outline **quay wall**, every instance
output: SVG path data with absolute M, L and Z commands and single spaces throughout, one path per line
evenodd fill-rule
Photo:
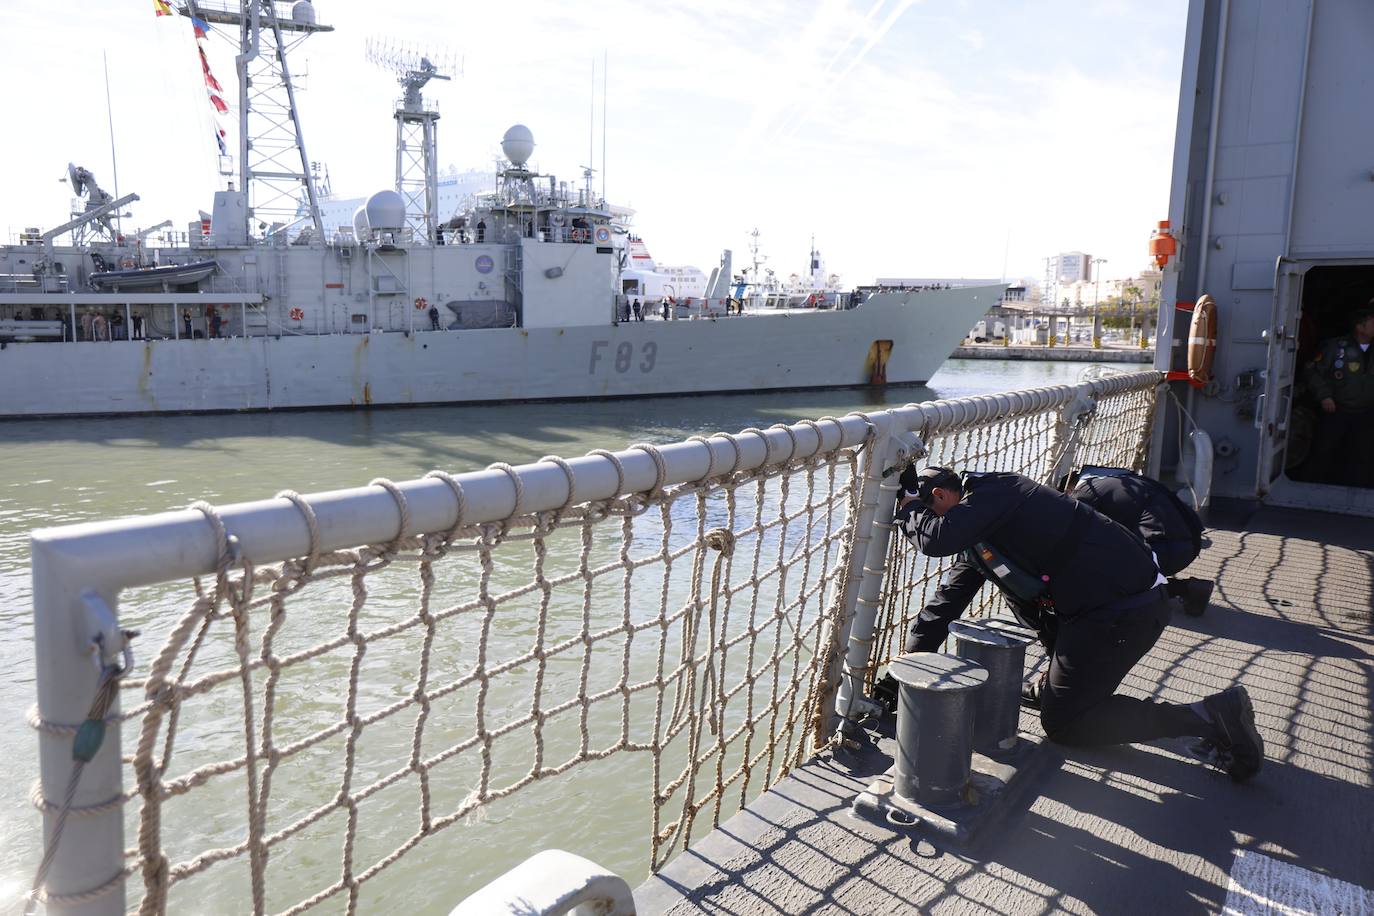
M 951 358 L 1009 360 L 1039 360 L 1085 362 L 1124 362 L 1152 364 L 1154 360 L 1154 350 L 1104 348 L 1100 349 L 1077 347 L 1010 346 L 989 345 L 985 346 L 961 346 L 954 351 Z

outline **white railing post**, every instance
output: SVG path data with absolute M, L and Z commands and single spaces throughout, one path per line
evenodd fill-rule
M 1073 470 L 1082 432 L 1088 420 L 1098 407 L 1092 383 L 1086 382 L 1076 386 L 1076 394 L 1073 400 L 1063 406 L 1057 421 L 1050 453 L 1052 463 L 1046 469 L 1045 485 L 1057 488 L 1060 481 Z
M 37 704 L 39 718 L 45 723 L 76 726 L 86 718 L 96 694 L 99 673 L 92 651 L 94 630 L 81 595 L 84 585 L 74 562 L 56 546 L 35 535 L 31 540 Z M 120 873 L 124 866 L 123 806 L 115 806 L 106 813 L 69 816 L 44 883 L 49 896 L 79 895 L 92 891 Z M 50 843 L 58 819 L 55 806 L 61 806 L 73 771 L 73 736 L 39 730 L 39 747 L 42 797 L 50 804 L 44 818 L 44 849 Z M 108 726 L 99 752 L 85 765 L 72 804 L 74 809 L 104 804 L 122 796 L 120 727 Z M 66 905 L 50 902 L 46 912 L 94 916 L 125 912 L 125 891 L 122 884 L 92 900 Z M 101 590 L 100 597 L 113 610 L 116 596 L 114 590 Z M 119 713 L 117 696 L 108 715 Z M 106 646 L 110 646 L 111 627 L 106 630 Z
M 845 581 L 843 613 L 839 640 L 843 655 L 831 676 L 835 694 L 833 727 L 842 727 L 864 713 L 878 710 L 876 704 L 864 695 L 863 682 L 872 660 L 872 647 L 885 576 L 886 560 L 899 487 L 897 473 L 884 477 L 884 470 L 900 467 L 906 460 L 925 454 L 920 439 L 913 433 L 893 428 L 900 422 L 893 411 L 869 416 L 875 429 L 865 464 L 858 509 L 853 525 L 853 547 Z

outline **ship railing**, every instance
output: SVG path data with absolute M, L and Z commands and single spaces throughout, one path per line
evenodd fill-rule
M 142 912 L 438 909 L 479 886 L 536 843 L 590 853 L 623 874 L 643 876 L 844 734 L 842 723 L 872 711 L 871 683 L 942 569 L 891 536 L 899 470 L 913 461 L 1025 473 L 1047 481 L 1082 463 L 1141 467 L 1160 373 L 1142 372 L 1063 386 L 947 400 L 534 462 L 302 496 L 288 492 L 262 501 L 36 531 L 31 542 L 38 703 L 29 716 L 39 734 L 41 779 L 34 791 L 51 857 L 43 893 L 51 912 L 116 913 L 140 899 Z M 528 827 L 512 839 L 512 818 Z

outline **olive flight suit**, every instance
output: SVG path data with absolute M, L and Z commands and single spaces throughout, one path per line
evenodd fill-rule
M 1374 345 L 1363 349 L 1353 337 L 1341 337 L 1326 341 L 1317 356 L 1307 368 L 1305 379 L 1310 392 L 1318 402 L 1329 398 L 1336 403 L 1335 413 L 1320 411 L 1307 471 L 1313 482 L 1366 487 L 1374 486 L 1374 369 L 1369 362 L 1374 356 Z

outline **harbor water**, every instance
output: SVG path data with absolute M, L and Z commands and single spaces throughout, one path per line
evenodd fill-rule
M 0 761 L 0 908 L 7 912 L 27 888 L 41 853 L 41 820 L 27 800 L 36 772 L 36 740 L 24 717 L 35 697 L 27 534 L 31 529 L 177 509 L 198 498 L 221 504 L 261 498 L 286 488 L 306 493 L 358 485 L 377 476 L 410 479 L 436 468 L 462 473 L 499 461 L 517 465 L 550 454 L 573 457 L 595 448 L 621 448 L 633 442 L 661 443 L 709 433 L 934 399 L 1077 382 L 1086 367 L 1081 363 L 950 360 L 927 386 L 872 391 L 852 390 L 720 395 L 630 400 L 388 410 L 0 422 L 0 620 L 1 707 L 7 752 Z M 507 806 L 483 825 L 480 843 L 463 837 L 463 824 L 420 846 L 409 858 L 430 861 L 432 880 L 413 883 L 426 870 L 399 866 L 387 893 L 403 894 L 405 911 L 444 913 L 464 895 L 533 850 L 557 845 L 567 815 Z M 648 827 L 645 799 L 626 798 L 624 811 L 598 828 L 596 847 L 574 849 L 625 875 L 633 884 L 644 877 Z M 595 811 L 609 807 L 587 780 L 600 780 L 604 791 L 629 776 L 614 769 L 642 767 L 643 759 L 632 756 L 609 759 L 599 770 L 580 773 L 572 788 L 542 785 L 529 794 L 550 804 Z M 241 912 L 246 898 L 212 891 L 196 897 L 198 912 Z M 184 612 L 184 602 L 170 598 L 137 608 L 142 620 Z M 320 910 L 333 913 L 341 902 L 333 899 Z M 334 711 L 321 704 L 321 722 Z M 450 858 L 443 851 L 458 849 L 462 857 Z

